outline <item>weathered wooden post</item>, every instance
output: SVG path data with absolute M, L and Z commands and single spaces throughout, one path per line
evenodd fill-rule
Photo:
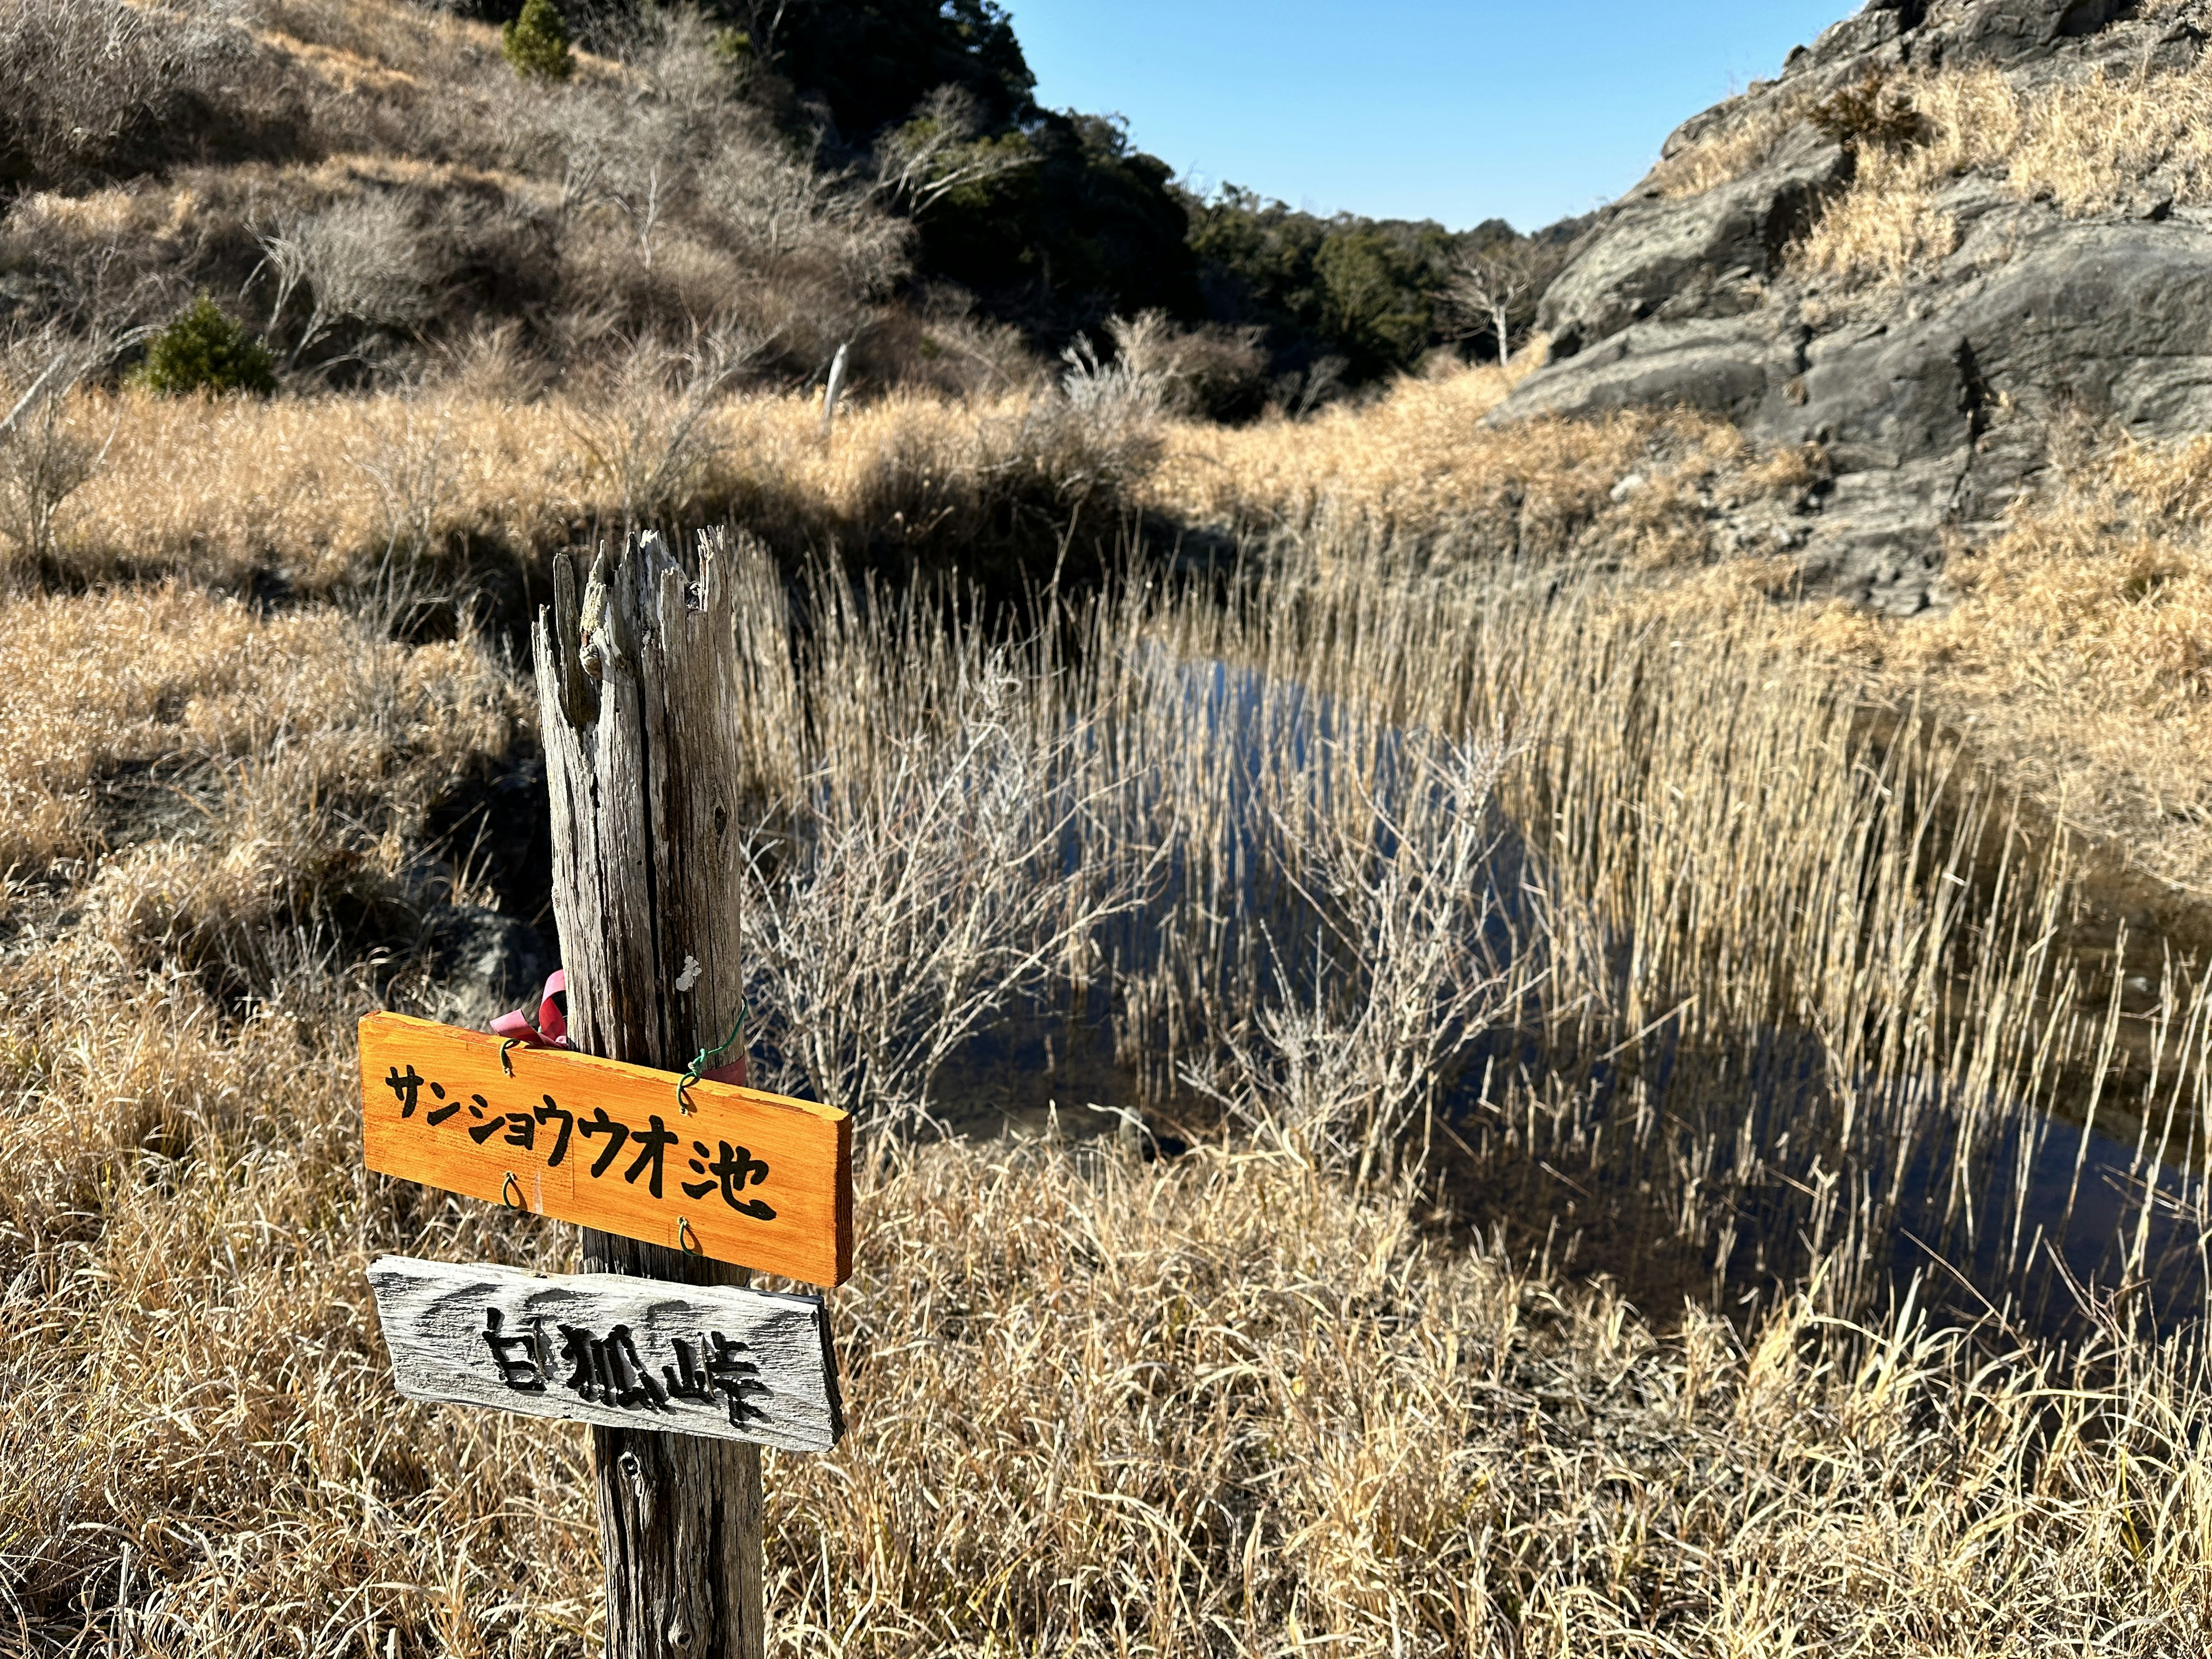
M 823 1299 L 744 1289 L 748 1267 L 835 1286 L 852 1270 L 851 1123 L 837 1108 L 751 1091 L 724 1057 L 739 1038 L 743 994 L 731 739 L 735 731 L 732 592 L 710 548 L 689 575 L 656 536 L 599 556 L 581 593 L 572 561 L 557 561 L 554 614 L 540 619 L 535 647 L 552 803 L 556 909 L 566 964 L 566 1021 L 550 985 L 539 1025 L 511 1015 L 489 1035 L 380 1012 L 361 1022 L 364 1160 L 372 1170 L 584 1225 L 584 1273 L 556 1276 L 387 1255 L 368 1267 L 398 1386 L 410 1396 L 592 1424 L 606 1577 L 608 1659 L 756 1659 L 764 1650 L 760 1444 L 818 1452 L 835 1445 L 843 1424 Z
M 727 1042 L 744 1007 L 737 835 L 733 584 L 706 550 L 693 579 L 656 535 L 631 536 L 618 556 L 602 549 L 580 593 L 573 558 L 556 558 L 553 613 L 540 616 L 534 647 L 552 816 L 555 910 L 567 981 L 570 1043 L 582 1052 L 674 1071 Z M 764 1647 L 761 1471 L 757 1446 L 626 1428 L 592 1429 L 607 1591 L 606 1659 L 757 1659 Z M 583 1235 L 584 1268 L 688 1283 L 745 1284 L 745 1270 L 587 1227 Z

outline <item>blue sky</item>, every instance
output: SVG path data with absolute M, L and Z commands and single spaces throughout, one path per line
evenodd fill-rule
M 1527 230 L 1614 198 L 1639 178 L 1674 125 L 1756 77 L 1772 76 L 1789 50 L 1856 8 L 1856 0 L 1555 0 L 1548 5 L 1491 0 L 1356 0 L 1328 5 L 1305 0 L 1006 0 L 1045 105 L 1125 115 L 1134 142 L 1204 186 L 1226 179 L 1321 213 L 1346 210 L 1379 217 L 1433 217 L 1460 229 L 1496 215 Z

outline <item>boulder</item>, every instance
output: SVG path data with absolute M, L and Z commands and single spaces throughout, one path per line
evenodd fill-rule
M 1796 113 L 1838 90 L 1900 69 L 1993 64 L 2025 93 L 2104 67 L 2192 64 L 2206 37 L 2184 8 L 2139 6 L 2130 0 L 1875 0 L 1790 56 L 1782 77 L 1691 119 L 1666 142 L 1668 158 L 1719 128 L 1759 118 L 1784 128 L 1765 160 L 1743 176 L 1694 196 L 1670 199 L 1652 179 L 1601 213 L 1543 300 L 1539 325 L 1553 339 L 1552 356 L 1492 418 L 1600 414 L 1631 405 L 1686 405 L 1734 420 L 1754 441 L 1823 446 L 1836 482 L 1806 509 L 1814 515 L 1797 553 L 1808 580 L 1893 611 L 1942 604 L 1944 553 L 1984 535 L 2046 465 L 2054 422 L 2081 415 L 2148 439 L 2179 438 L 2212 427 L 2212 213 L 2173 206 L 2174 192 L 2153 178 L 2114 212 L 2072 220 L 2047 201 L 2022 201 L 1990 178 L 1955 179 L 1935 203 L 1960 227 L 1955 252 L 1878 300 L 1839 305 L 1794 274 L 1787 251 L 1854 176 L 1855 157 Z

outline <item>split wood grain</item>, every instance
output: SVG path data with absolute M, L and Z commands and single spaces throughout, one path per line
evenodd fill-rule
M 618 554 L 602 550 L 583 584 L 569 555 L 556 556 L 552 615 L 540 611 L 534 647 L 553 829 L 553 901 L 568 987 L 570 1041 L 580 1052 L 666 1069 L 726 1039 L 744 1005 L 738 843 L 744 831 L 734 734 L 738 731 L 733 584 L 712 544 L 687 571 L 657 534 L 629 537 Z M 765 1644 L 759 1453 L 750 1445 L 595 1425 L 592 1431 L 607 1593 L 606 1659 L 762 1659 Z M 743 1282 L 741 1270 L 590 1227 L 583 1236 L 584 1267 L 689 1284 Z
M 678 1074 L 564 1050 L 509 1046 L 488 1034 L 381 1012 L 360 1022 L 364 1150 L 370 1170 L 811 1284 L 836 1285 L 850 1275 L 852 1248 L 851 1121 L 837 1109 L 702 1079 L 677 1095 Z
M 842 1435 L 842 1419 L 826 1311 L 820 1297 L 724 1286 L 678 1286 L 622 1274 L 541 1275 L 491 1264 L 455 1265 L 388 1255 L 368 1269 L 398 1390 L 408 1397 L 609 1425 L 750 1443 L 808 1453 L 828 1450 Z

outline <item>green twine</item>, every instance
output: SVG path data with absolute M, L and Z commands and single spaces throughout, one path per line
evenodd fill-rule
M 750 1011 L 742 1002 L 736 1020 L 728 1036 L 720 1044 L 709 1048 L 703 1048 L 692 1059 L 676 1086 L 680 1112 L 685 1115 L 692 1113 L 694 1109 L 688 1095 L 690 1085 L 701 1080 L 709 1064 L 737 1044 Z

